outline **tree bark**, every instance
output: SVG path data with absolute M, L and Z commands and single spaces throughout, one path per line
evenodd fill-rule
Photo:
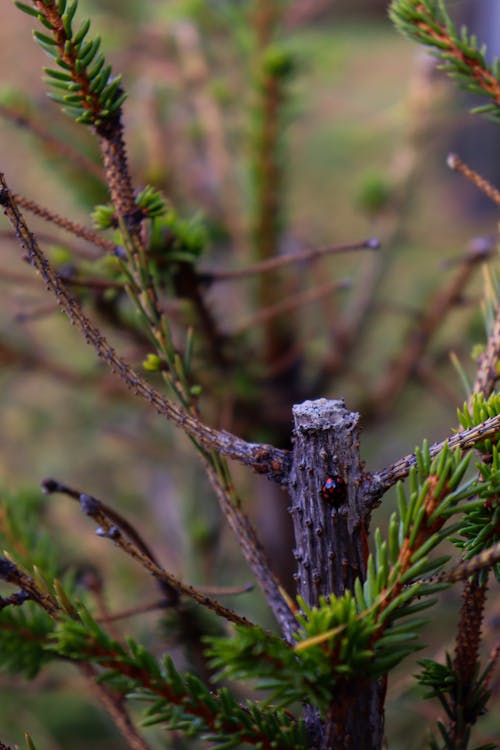
M 352 590 L 356 577 L 365 578 L 368 553 L 367 532 L 370 510 L 370 486 L 363 475 L 359 454 L 358 413 L 348 411 L 342 400 L 319 399 L 294 406 L 294 446 L 289 485 L 291 500 L 290 510 L 294 524 L 297 591 L 309 606 L 318 606 L 321 597 L 341 596 L 346 589 Z M 325 722 L 320 719 L 315 709 L 307 706 L 304 718 L 309 728 L 314 746 L 326 750 L 376 750 L 382 746 L 384 721 L 383 706 L 385 683 L 358 678 L 340 681 Z M 324 484 L 330 477 L 339 490 L 325 500 Z

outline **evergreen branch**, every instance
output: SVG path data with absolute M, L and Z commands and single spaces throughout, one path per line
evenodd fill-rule
M 283 706 L 305 697 L 322 711 L 331 710 L 332 704 L 342 692 L 345 680 L 382 677 L 407 655 L 420 647 L 417 637 L 425 621 L 410 616 L 434 604 L 432 596 L 449 585 L 447 579 L 438 576 L 422 579 L 422 574 L 436 573 L 449 558 L 431 558 L 431 552 L 461 526 L 460 521 L 450 528 L 444 525 L 452 515 L 465 512 L 482 501 L 469 500 L 473 496 L 497 492 L 500 488 L 500 477 L 461 483 L 470 462 L 471 454 L 463 456 L 459 449 L 452 452 L 446 445 L 433 460 L 426 444 L 416 451 L 417 466 L 411 469 L 407 494 L 400 483 L 398 487 L 398 512 L 391 516 L 387 541 L 383 541 L 379 530 L 375 535 L 375 554 L 368 556 L 366 581 L 356 580 L 353 591 L 321 598 L 317 607 L 310 607 L 300 598 L 297 619 L 301 628 L 295 636 L 296 644 L 294 649 L 262 632 L 236 627 L 234 639 L 210 638 L 212 665 L 221 671 L 222 676 L 240 679 L 258 679 L 257 687 L 271 690 L 272 699 Z M 495 549 L 495 554 L 481 560 L 481 566 L 492 565 L 500 551 Z
M 166 417 L 209 451 L 214 450 L 252 467 L 257 473 L 266 474 L 283 482 L 288 468 L 289 452 L 266 445 L 249 443 L 225 431 L 214 430 L 167 399 L 142 378 L 122 359 L 116 353 L 96 326 L 86 317 L 77 301 L 67 292 L 61 279 L 55 274 L 35 239 L 28 229 L 9 191 L 3 175 L 0 175 L 0 202 L 22 247 L 27 250 L 30 262 L 38 271 L 50 292 L 54 295 L 71 322 L 78 327 L 88 342 L 94 346 L 97 354 L 131 391 L 155 408 L 162 416 Z
M 193 587 L 184 583 L 163 568 L 157 561 L 134 527 L 118 513 L 99 500 L 85 493 L 81 493 L 54 480 L 50 479 L 43 482 L 42 487 L 46 493 L 59 492 L 68 495 L 79 502 L 82 510 L 87 515 L 99 526 L 96 533 L 100 536 L 110 539 L 128 555 L 138 562 L 166 588 L 167 600 L 170 604 L 175 605 L 180 594 L 187 596 L 230 622 L 242 625 L 252 626 L 251 622 Z
M 89 40 L 90 20 L 84 21 L 76 32 L 73 27 L 73 20 L 78 7 L 78 0 L 74 0 L 67 8 L 66 1 L 46 0 L 32 0 L 31 6 L 15 1 L 16 6 L 21 10 L 37 18 L 49 32 L 50 36 L 35 30 L 34 36 L 40 46 L 55 62 L 57 69 L 46 68 L 47 82 L 55 91 L 50 96 L 65 108 L 66 112 L 79 122 L 97 127 L 110 120 L 119 110 L 125 97 L 120 87 L 120 78 L 112 78 L 111 67 L 106 65 L 103 55 L 99 52 L 100 44 L 100 37 Z
M 451 540 L 464 551 L 466 558 L 449 571 L 436 575 L 433 580 L 465 580 L 462 604 L 457 630 L 455 653 L 453 661 L 447 656 L 445 667 L 427 659 L 422 665 L 424 669 L 419 681 L 432 687 L 432 691 L 428 697 L 437 697 L 446 710 L 448 723 L 441 722 L 438 727 L 446 747 L 468 748 L 471 728 L 485 710 L 489 696 L 486 673 L 480 674 L 479 654 L 482 635 L 483 611 L 485 605 L 489 570 L 493 570 L 498 577 L 500 573 L 500 537 L 499 532 L 500 510 L 497 487 L 500 474 L 499 441 L 488 439 L 476 445 L 483 455 L 483 462 L 477 466 L 480 485 L 477 489 L 478 501 L 464 505 L 464 516 L 460 525 L 458 537 Z M 461 426 L 470 428 L 497 414 L 500 409 L 500 395 L 492 394 L 487 400 L 480 391 L 472 395 L 458 415 Z
M 44 590 L 40 587 L 40 580 L 37 582 L 15 564 L 6 558 L 0 556 L 0 579 L 17 586 L 24 592 L 26 597 L 37 603 L 40 606 L 53 618 L 58 611 L 59 607 L 56 600 L 48 589 Z
M 187 675 L 183 681 L 169 658 L 165 656 L 163 669 L 143 647 L 130 640 L 127 648 L 112 638 L 95 621 L 82 605 L 76 610 L 60 585 L 54 582 L 55 597 L 48 589 L 43 590 L 44 583 L 41 578 L 37 582 L 8 560 L 3 557 L 0 561 L 0 578 L 22 588 L 36 604 L 44 610 L 55 623 L 48 646 L 46 635 L 38 639 L 37 645 L 47 657 L 51 654 L 70 660 L 83 667 L 87 676 L 97 676 L 91 663 L 109 671 L 105 675 L 99 674 L 98 679 L 113 684 L 116 677 L 126 677 L 126 691 L 153 704 L 148 714 L 147 724 L 166 723 L 173 728 L 187 728 L 188 724 L 199 734 L 206 730 L 212 740 L 234 738 L 240 743 L 247 742 L 269 750 L 276 748 L 287 750 L 305 747 L 304 728 L 288 714 L 254 707 L 240 707 L 226 689 L 214 694 L 193 676 Z M 112 693 L 106 692 L 105 706 L 122 731 L 127 716 L 122 710 L 118 716 L 118 704 Z M 8 631 L 3 612 L 1 634 Z M 90 508 L 95 500 L 87 497 L 83 504 Z M 17 638 L 22 637 L 22 631 L 17 625 L 15 632 Z M 12 649 L 7 649 L 6 657 L 11 658 Z M 30 631 L 25 639 L 28 644 L 31 639 Z M 116 685 L 123 692 L 123 681 Z M 131 733 L 127 730 L 126 738 L 131 741 Z M 106 523 L 106 516 L 97 519 Z M 105 697 L 98 690 L 101 700 Z
M 50 95 L 53 100 L 62 105 L 65 112 L 82 124 L 94 126 L 100 145 L 106 182 L 117 214 L 139 242 L 139 230 L 143 215 L 136 205 L 128 165 L 121 118 L 121 108 L 126 96 L 121 87 L 121 76 L 113 77 L 100 48 L 100 38 L 88 39 L 90 20 L 83 21 L 76 33 L 73 28 L 73 20 L 78 7 L 78 0 L 67 6 L 67 0 L 33 0 L 30 6 L 15 0 L 17 7 L 38 19 L 49 31 L 51 36 L 38 32 L 33 33 L 41 48 L 56 62 L 57 69 L 45 68 L 46 82 L 56 91 Z
M 461 87 L 488 98 L 490 103 L 473 111 L 500 119 L 500 78 L 498 60 L 490 67 L 485 59 L 485 48 L 478 49 L 475 37 L 469 36 L 466 29 L 462 29 L 462 34 L 458 33 L 441 0 L 392 0 L 389 10 L 389 16 L 399 30 L 408 37 L 426 46 L 441 62 L 440 67 L 456 80 Z
M 449 168 L 461 174 L 481 192 L 487 196 L 495 205 L 500 206 L 500 191 L 481 175 L 470 167 L 456 154 L 449 154 L 447 158 L 447 164 Z
M 34 237 L 29 231 L 13 200 L 3 177 L 0 175 L 0 201 L 22 247 L 27 249 L 30 263 L 36 268 L 45 282 L 48 290 L 54 294 L 60 306 L 82 333 L 88 343 L 93 345 L 99 357 L 104 360 L 110 369 L 120 377 L 127 387 L 155 408 L 161 414 L 185 431 L 195 444 L 203 449 L 202 455 L 208 475 L 223 510 L 233 531 L 238 537 L 243 553 L 263 590 L 274 613 L 289 638 L 295 627 L 295 620 L 280 590 L 279 584 L 269 568 L 269 564 L 251 524 L 240 508 L 240 504 L 228 475 L 227 465 L 218 454 L 227 455 L 255 468 L 260 473 L 265 473 L 272 477 L 283 477 L 289 461 L 289 453 L 269 446 L 247 443 L 225 431 L 214 430 L 167 399 L 145 381 L 122 359 L 116 353 L 96 326 L 86 317 L 77 301 L 69 294 L 60 278 L 55 275 Z
M 240 706 L 226 688 L 213 693 L 197 678 L 189 674 L 181 677 L 170 658 L 165 655 L 162 665 L 144 648 L 129 638 L 127 647 L 112 639 L 99 627 L 86 610 L 80 609 L 78 620 L 67 618 L 58 623 L 50 648 L 58 654 L 79 663 L 90 661 L 107 671 L 99 678 L 112 684 L 116 682 L 129 697 L 151 704 L 142 725 L 164 724 L 171 729 L 181 729 L 220 743 L 232 741 L 233 746 L 244 743 L 257 745 L 264 750 L 292 750 L 306 747 L 304 730 L 301 724 L 287 713 L 253 705 Z

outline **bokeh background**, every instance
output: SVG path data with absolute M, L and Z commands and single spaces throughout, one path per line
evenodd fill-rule
M 467 113 L 473 102 L 455 90 L 423 52 L 397 34 L 386 17 L 386 2 L 302 1 L 290 3 L 277 38 L 295 61 L 283 110 L 285 123 L 279 146 L 283 180 L 278 203 L 283 217 L 278 253 L 379 237 L 382 249 L 335 256 L 276 281 L 276 289 L 297 295 L 328 280 L 349 279 L 350 287 L 292 312 L 307 397 L 342 397 L 363 415 L 362 453 L 368 470 L 378 470 L 414 448 L 425 436 L 434 442 L 450 434 L 466 392 L 449 353 L 454 352 L 466 374 L 473 378 L 472 346 L 485 340 L 480 304 L 485 278 L 478 266 L 464 293 L 446 316 L 404 388 L 380 409 L 374 396 L 387 380 L 412 329 L 450 279 L 474 238 L 495 243 L 498 215 L 473 187 L 446 167 L 446 155 L 453 150 L 499 185 L 499 128 Z M 188 443 L 157 416 L 127 394 L 99 364 L 45 293 L 2 223 L 1 231 L 0 310 L 0 478 L 4 493 L 22 490 L 36 494 L 41 478 L 51 475 L 113 504 L 138 526 L 164 565 L 192 584 L 233 585 L 251 580 Z M 125 121 L 131 168 L 138 187 L 152 182 L 189 218 L 199 212 L 210 230 L 201 268 L 240 267 L 250 262 L 253 191 L 252 132 L 257 128 L 252 60 L 252 27 L 244 21 L 247 2 L 122 2 L 81 0 L 79 17 L 91 16 L 115 71 L 122 73 L 126 90 Z M 6 1 L 2 9 L 0 89 L 0 166 L 13 190 L 88 226 L 90 209 L 107 199 L 99 180 L 67 160 L 11 115 L 17 112 L 98 165 L 98 151 L 90 133 L 71 124 L 47 98 L 40 74 L 47 60 L 31 38 L 32 20 Z M 0 735 L 3 742 L 18 743 L 28 728 L 40 748 L 121 748 L 123 740 L 72 669 L 58 666 L 30 683 L 0 675 Z M 208 420 L 253 440 L 268 440 L 287 448 L 295 389 L 254 367 L 261 334 L 257 322 L 232 340 L 248 354 L 247 366 L 222 377 L 201 354 L 197 365 L 214 392 L 202 401 Z M 99 574 L 109 610 L 119 610 L 155 599 L 154 584 L 101 538 L 70 502 L 56 497 L 44 501 L 41 522 L 57 547 L 62 566 Z M 283 581 L 291 588 L 293 567 L 286 495 L 235 466 L 237 486 Z M 407 661 L 390 683 L 387 722 L 390 748 L 419 748 L 436 711 L 410 687 L 415 665 Z M 231 335 L 260 309 L 255 285 L 239 282 L 211 285 L 206 295 L 220 330 Z M 352 349 L 350 367 L 329 371 L 324 365 L 337 343 L 334 326 L 347 313 L 353 314 L 364 284 L 379 277 L 371 307 Z M 104 268 L 82 257 L 82 244 L 35 218 L 29 224 L 58 268 L 71 276 L 75 263 L 93 275 Z M 131 332 L 110 317 L 106 298 L 92 290 L 79 291 L 83 303 L 121 351 L 138 367 L 148 349 Z M 159 653 L 168 646 L 183 660 L 171 625 L 154 612 L 120 623 L 121 633 L 134 632 Z M 494 53 L 496 1 L 453 2 L 452 13 L 474 27 Z M 460 594 L 451 590 L 435 613 L 427 638 L 430 654 L 450 645 Z M 228 600 L 230 605 L 263 623 L 272 624 L 257 592 Z M 151 730 L 147 736 L 154 747 L 193 747 L 197 745 Z M 170 299 L 175 322 L 190 317 L 185 302 Z M 374 521 L 383 526 L 394 501 L 388 494 Z M 498 723 L 492 717 L 482 728 L 483 736 L 498 738 Z M 280 406 L 270 420 L 270 398 Z M 488 627 L 494 630 L 494 609 Z

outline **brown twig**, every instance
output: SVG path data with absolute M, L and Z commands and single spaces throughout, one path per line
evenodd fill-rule
M 119 612 L 103 614 L 95 619 L 96 621 L 107 623 L 129 618 L 137 615 L 141 615 L 147 612 L 152 612 L 158 610 L 165 609 L 168 604 L 165 599 L 162 599 L 151 602 L 142 604 Z M 248 593 L 254 589 L 254 584 L 247 584 L 242 586 L 226 587 L 221 587 L 211 586 L 209 587 L 197 586 L 197 590 L 201 593 L 209 595 L 222 596 L 234 596 L 239 594 Z
M 433 444 L 429 449 L 431 457 L 437 455 L 447 443 L 452 450 L 458 447 L 462 450 L 473 448 L 477 443 L 488 438 L 495 438 L 500 432 L 500 415 L 497 415 L 478 425 L 450 436 L 447 440 Z M 415 454 L 409 454 L 382 470 L 372 474 L 370 480 L 373 484 L 373 494 L 374 502 L 378 501 L 382 495 L 398 481 L 405 478 L 408 474 L 412 466 L 416 465 Z
M 337 254 L 366 249 L 376 250 L 380 248 L 380 243 L 375 237 L 361 242 L 339 244 L 306 250 L 295 253 L 273 257 L 241 269 L 200 269 L 200 276 L 201 280 L 208 283 L 230 281 L 244 279 L 258 274 L 276 270 L 295 263 L 312 262 L 322 257 L 333 254 Z
M 462 580 L 466 580 L 476 573 L 486 568 L 490 568 L 500 561 L 500 541 L 495 544 L 467 560 L 462 560 L 450 569 L 445 570 L 429 579 L 431 583 L 444 581 L 452 583 Z
M 12 196 L 18 205 L 43 219 L 48 222 L 60 227 L 73 235 L 84 239 L 96 246 L 100 247 L 110 254 L 116 252 L 116 244 L 104 238 L 97 233 L 59 215 L 31 200 L 17 194 L 13 194 Z
M 14 563 L 4 557 L 0 557 L 0 580 L 3 580 L 16 586 L 24 592 L 26 597 L 37 603 L 40 606 L 52 617 L 56 617 L 59 610 L 59 606 L 52 594 L 48 591 L 42 590 L 35 580 L 22 570 Z
M 252 626 L 251 622 L 189 585 L 185 584 L 163 568 L 156 560 L 154 556 L 139 534 L 131 524 L 118 513 L 101 501 L 85 493 L 80 492 L 52 479 L 45 479 L 42 484 L 43 491 L 47 493 L 60 492 L 78 501 L 83 512 L 94 520 L 99 526 L 97 533 L 101 536 L 110 539 L 127 554 L 138 562 L 162 584 L 167 586 L 168 593 L 171 598 L 171 603 L 175 604 L 180 594 L 186 595 L 203 606 L 229 621 L 241 625 Z
M 84 314 L 79 304 L 67 291 L 63 282 L 54 272 L 40 248 L 35 238 L 29 231 L 9 191 L 3 175 L 0 174 L 0 201 L 21 245 L 28 253 L 30 263 L 38 270 L 48 289 L 57 299 L 59 305 L 69 317 L 70 321 L 80 329 L 88 343 L 94 346 L 97 354 L 125 384 L 132 391 L 152 406 L 161 414 L 178 426 L 209 451 L 214 450 L 252 467 L 259 473 L 263 473 L 284 482 L 289 460 L 288 452 L 266 445 L 249 443 L 225 431 L 214 430 L 167 399 L 149 384 L 122 359 L 116 353 L 99 330 Z
M 481 175 L 470 167 L 456 154 L 450 153 L 447 158 L 447 164 L 449 168 L 461 174 L 481 192 L 487 196 L 490 200 L 498 206 L 500 206 L 500 191 Z M 500 93 L 499 95 L 499 105 L 500 103 Z

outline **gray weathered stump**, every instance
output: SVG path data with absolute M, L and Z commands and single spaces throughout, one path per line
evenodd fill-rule
M 364 580 L 368 552 L 367 541 L 370 501 L 368 484 L 364 482 L 359 454 L 358 412 L 348 412 L 343 401 L 321 399 L 294 406 L 294 444 L 289 486 L 291 501 L 290 510 L 294 524 L 297 591 L 311 607 L 317 605 L 321 596 L 340 595 L 347 589 L 352 589 L 356 576 Z M 374 750 L 381 747 L 383 738 L 383 685 L 375 681 L 347 679 L 339 683 L 327 722 L 321 725 L 314 710 L 306 710 L 305 718 L 310 728 L 313 742 L 325 750 L 345 749 Z M 322 486 L 329 477 L 340 477 L 345 483 L 345 498 L 340 490 L 337 496 L 326 502 L 322 495 Z

